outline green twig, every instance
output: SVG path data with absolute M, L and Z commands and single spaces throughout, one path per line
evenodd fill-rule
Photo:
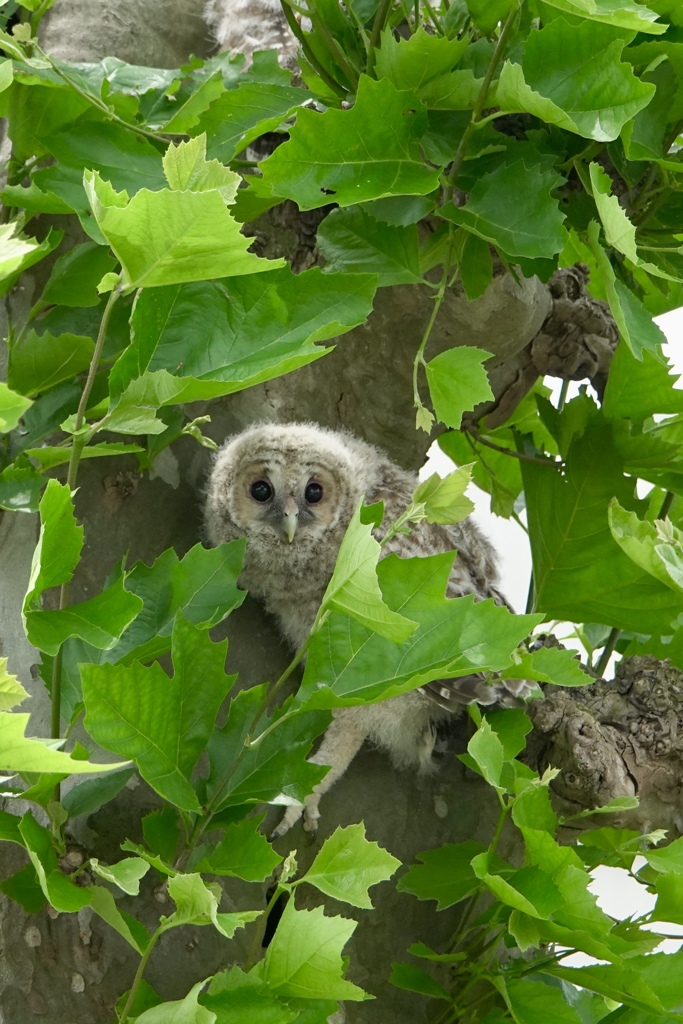
M 469 427 L 466 431 L 478 442 L 493 450 L 525 462 L 558 468 L 562 465 L 561 461 L 548 457 L 541 457 L 529 455 L 523 452 L 518 452 L 495 443 L 489 440 L 480 434 L 477 429 L 473 427 Z
M 557 405 L 558 412 L 562 411 L 566 402 L 568 392 L 569 384 L 569 379 L 563 379 Z
M 82 430 L 90 396 L 102 353 L 112 309 L 120 294 L 118 286 L 111 292 L 103 313 L 96 343 L 85 384 L 76 415 L 73 438 L 68 467 L 66 483 L 72 493 L 75 489 L 79 464 L 82 452 L 87 442 L 87 436 Z M 53 662 L 51 693 L 51 734 L 53 738 L 59 738 L 61 733 L 61 683 L 62 649 L 60 648 Z M 59 609 L 64 610 L 69 602 L 69 581 L 61 585 L 60 594 Z M 59 785 L 55 791 L 57 801 L 59 798 Z
M 258 955 L 259 950 L 262 944 L 269 916 L 272 910 L 280 896 L 288 891 L 289 887 L 279 883 L 276 887 L 263 913 L 259 919 L 249 950 L 246 962 L 244 968 L 246 974 L 255 963 Z
M 151 936 L 142 956 L 135 975 L 124 1007 L 118 1024 L 126 1024 L 129 1019 L 129 1014 L 133 1005 L 136 994 L 142 980 L 144 972 L 152 952 L 158 940 L 165 930 L 161 925 L 155 933 Z
M 673 492 L 667 490 L 663 502 L 657 517 L 658 520 L 662 520 L 667 517 L 671 509 L 675 496 Z
M 36 11 L 30 16 L 30 27 L 32 36 L 36 36 L 38 27 L 44 15 L 54 2 L 54 0 L 42 0 L 42 2 Z
M 374 19 L 370 37 L 367 65 L 367 74 L 371 75 L 374 70 L 376 55 L 376 51 L 379 45 L 382 33 L 392 4 L 392 0 L 381 0 Z
M 299 24 L 287 0 L 280 0 L 282 9 L 290 29 L 299 43 L 308 62 L 321 79 L 325 82 L 332 91 L 342 98 L 347 97 L 348 91 L 335 80 L 322 65 L 314 53 Z
M 341 49 L 329 30 L 323 18 L 318 16 L 311 16 L 311 22 L 315 31 L 324 43 L 336 64 L 343 72 L 353 92 L 357 91 L 358 86 L 359 72 L 352 65 Z
M 413 390 L 414 406 L 418 411 L 424 408 L 419 392 L 418 383 L 418 377 L 420 365 L 426 370 L 427 364 L 424 357 L 424 353 L 437 317 L 444 300 L 449 281 L 453 241 L 452 230 L 449 225 L 450 239 L 440 283 L 436 292 L 433 296 L 434 304 L 413 363 Z
M 597 677 L 602 678 L 611 657 L 614 652 L 617 643 L 622 631 L 621 629 L 614 627 L 611 630 L 602 653 L 596 665 L 595 670 Z
M 496 70 L 502 58 L 507 41 L 508 36 L 518 12 L 518 6 L 516 3 L 511 9 L 501 31 L 474 106 L 470 120 L 463 133 L 447 178 L 447 198 L 452 200 L 455 189 L 455 184 L 465 158 L 466 153 L 481 116 L 482 111 L 487 105 L 488 92 Z

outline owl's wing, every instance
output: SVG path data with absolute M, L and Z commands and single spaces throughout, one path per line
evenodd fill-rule
M 479 673 L 460 677 L 433 681 L 419 688 L 419 692 L 441 709 L 458 715 L 465 706 L 474 703 L 486 706 L 495 705 L 501 707 L 522 707 L 525 700 L 536 688 L 536 684 L 525 680 L 511 679 L 507 680 L 495 679 L 488 681 L 485 674 Z

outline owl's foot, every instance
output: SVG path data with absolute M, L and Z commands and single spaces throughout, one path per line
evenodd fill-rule
M 305 806 L 297 805 L 288 806 L 279 824 L 268 837 L 271 842 L 284 835 L 303 817 L 303 829 L 310 834 L 312 839 L 316 838 L 320 816 L 319 807 L 319 797 L 313 793 L 306 801 Z

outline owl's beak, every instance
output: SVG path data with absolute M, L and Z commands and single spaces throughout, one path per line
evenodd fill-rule
M 292 495 L 288 495 L 285 499 L 283 505 L 283 519 L 282 524 L 289 543 L 292 543 L 297 529 L 299 511 L 297 503 L 295 499 Z

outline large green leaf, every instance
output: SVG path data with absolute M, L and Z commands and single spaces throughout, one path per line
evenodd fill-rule
M 264 714 L 256 731 L 254 725 L 267 697 L 267 686 L 263 684 L 238 693 L 231 699 L 226 724 L 212 734 L 208 747 L 210 771 L 207 782 L 207 796 L 216 811 L 224 807 L 252 803 L 275 802 L 284 804 L 303 801 L 329 770 L 305 760 L 314 738 L 323 732 L 329 722 L 329 716 L 321 713 L 286 716 L 292 707 L 290 700 L 270 718 Z M 284 720 L 262 739 L 258 737 L 280 720 Z M 245 743 L 253 734 L 254 738 L 245 750 Z
M 125 762 L 98 764 L 73 758 L 68 754 L 55 748 L 55 743 L 59 741 L 29 737 L 24 735 L 29 723 L 29 714 L 14 712 L 2 712 L 0 716 L 0 771 L 28 772 L 32 773 L 87 774 L 111 771 L 124 766 Z
M 211 981 L 207 994 L 202 997 L 202 1004 L 217 1012 L 220 1024 L 244 1024 L 245 1020 L 252 1024 L 290 1024 L 300 1017 L 298 1009 L 291 1008 L 281 1001 L 271 992 L 266 984 L 252 973 L 246 974 L 234 964 L 229 970 L 216 974 Z
M 485 847 L 477 841 L 469 840 L 458 844 L 446 844 L 418 855 L 418 860 L 400 880 L 397 887 L 401 891 L 409 892 L 423 900 L 435 899 L 439 910 L 444 909 L 471 895 L 480 887 L 480 883 L 472 868 L 471 863 L 474 858 L 485 851 Z
M 361 76 L 355 105 L 349 110 L 327 110 L 323 115 L 305 108 L 298 113 L 297 122 L 290 132 L 290 140 L 281 146 L 262 165 L 264 182 L 276 196 L 293 199 L 302 210 L 314 209 L 332 202 L 345 206 L 393 195 L 425 195 L 437 188 L 439 171 L 426 166 L 417 144 L 427 128 L 426 117 L 414 93 L 395 90 L 388 80 L 377 81 Z
M 578 1011 L 567 1002 L 561 990 L 538 981 L 512 978 L 506 984 L 506 992 L 515 1022 L 519 1024 L 576 1024 L 582 1024 L 583 1020 Z
M 525 111 L 571 132 L 603 142 L 617 139 L 625 123 L 650 102 L 655 90 L 654 85 L 641 82 L 633 73 L 630 65 L 619 60 L 623 48 L 628 39 L 623 31 L 587 21 L 577 25 L 558 17 L 538 31 L 531 32 L 526 42 L 521 65 L 506 62 L 502 69 L 496 95 L 497 102 L 504 110 Z
M 448 39 L 442 36 L 429 34 L 421 25 L 415 33 L 406 38 L 396 37 L 390 28 L 382 32 L 381 47 L 376 57 L 375 70 L 378 78 L 388 79 L 396 90 L 411 89 L 420 97 L 420 90 L 426 83 L 439 76 L 447 74 L 458 64 L 467 48 L 467 39 Z
M 45 590 L 62 584 L 70 580 L 79 560 L 83 543 L 83 527 L 77 525 L 70 489 L 52 478 L 48 483 L 40 503 L 41 532 L 33 557 L 27 593 L 24 602 L 24 613 L 38 605 L 40 597 Z
M 186 810 L 199 812 L 201 807 L 190 781 L 191 773 L 211 734 L 217 713 L 235 678 L 224 675 L 227 641 L 215 644 L 210 641 L 206 632 L 178 617 L 173 632 L 174 674 L 170 679 L 157 662 L 146 668 L 136 661 L 129 667 L 117 665 L 85 665 L 81 667 L 87 731 L 98 743 L 135 761 L 143 778 L 162 796 Z
M 68 637 L 77 637 L 96 648 L 107 650 L 115 646 L 124 631 L 133 621 L 142 607 L 142 601 L 126 589 L 124 579 L 119 579 L 100 593 L 83 602 L 71 605 L 61 610 L 44 610 L 36 608 L 26 608 L 24 616 L 27 637 L 35 647 L 53 656 Z
M 634 512 L 626 512 L 614 498 L 608 509 L 609 524 L 612 535 L 622 549 L 634 563 L 678 594 L 683 599 L 683 546 L 682 542 L 683 534 L 670 522 L 659 522 L 653 523 L 640 520 Z
M 589 19 L 593 21 L 628 29 L 632 31 L 659 34 L 666 31 L 666 25 L 657 21 L 658 15 L 649 7 L 635 0 L 545 0 L 548 5 L 573 15 Z
M 288 116 L 309 99 L 309 95 L 305 90 L 274 82 L 244 82 L 236 89 L 225 92 L 212 103 L 206 112 L 201 115 L 194 130 L 208 133 L 208 153 L 222 161 L 228 161 L 258 137 L 277 128 Z M 285 82 L 291 77 L 285 74 Z
M 607 514 L 609 502 L 615 495 L 625 509 L 631 510 L 636 507 L 633 482 L 622 475 L 609 427 L 600 417 L 595 417 L 582 436 L 571 443 L 564 474 L 529 463 L 523 465 L 533 562 L 537 607 L 554 617 L 576 621 L 597 622 L 641 633 L 662 634 L 683 609 L 683 602 L 670 590 L 636 565 L 622 552 L 610 533 Z
M 134 1019 L 141 1024 L 215 1024 L 217 1019 L 215 1014 L 197 1003 L 205 982 L 198 982 L 183 999 L 160 1003 L 146 1010 Z
M 0 658 L 0 711 L 7 711 L 28 698 L 29 694 L 24 688 L 18 680 L 16 676 L 7 671 L 7 658 Z
M 148 287 L 262 272 L 282 265 L 284 261 L 262 259 L 248 252 L 250 241 L 241 234 L 238 224 L 228 211 L 221 193 L 217 189 L 201 192 L 141 189 L 130 200 L 126 191 L 118 192 L 95 171 L 85 171 L 84 183 L 95 221 L 123 267 L 122 283 L 127 288 Z
M 377 577 L 377 566 L 381 551 L 380 545 L 372 534 L 373 525 L 362 523 L 359 510 L 350 523 L 340 546 L 334 571 L 321 602 L 321 609 L 329 609 L 344 613 L 382 637 L 397 643 L 407 640 L 415 630 L 416 623 L 390 609 L 383 601 Z
M 264 836 L 257 830 L 263 816 L 257 820 L 248 818 L 239 823 L 228 826 L 219 843 L 202 857 L 194 866 L 197 870 L 223 876 L 232 876 L 242 878 L 248 881 L 263 882 L 272 874 L 282 859 L 273 849 Z
M 464 206 L 458 207 L 451 203 L 442 208 L 442 215 L 498 247 L 511 257 L 550 258 L 562 250 L 567 240 L 567 233 L 563 225 L 565 216 L 551 192 L 563 181 L 555 170 L 538 162 L 538 157 L 530 152 L 527 158 L 523 156 L 509 163 L 502 163 L 476 181 Z
M 472 596 L 454 599 L 445 598 L 447 582 L 452 566 L 453 552 L 423 558 L 401 559 L 389 554 L 378 566 L 378 575 L 385 602 L 419 624 L 414 633 L 402 644 L 392 643 L 345 615 L 333 613 L 311 641 L 303 682 L 295 700 L 309 708 L 330 708 L 354 703 L 375 701 L 411 690 L 430 681 L 486 670 L 497 671 L 509 666 L 511 653 L 539 620 L 539 616 L 514 616 L 491 601 L 476 602 Z
M 356 1001 L 368 998 L 364 991 L 343 978 L 344 963 L 342 957 L 342 950 L 355 930 L 357 923 L 338 916 L 327 917 L 320 907 L 310 910 L 297 910 L 291 899 L 286 906 L 274 937 L 266 952 L 260 975 L 267 983 L 270 989 L 278 995 L 308 999 L 342 999 Z
M 439 421 L 456 429 L 460 427 L 463 414 L 477 405 L 494 397 L 489 382 L 487 373 L 482 364 L 491 354 L 483 350 L 464 346 L 449 349 L 435 357 L 426 364 L 426 373 L 435 413 Z
M 140 372 L 168 370 L 179 378 L 179 390 L 174 402 L 234 392 L 302 366 L 324 355 L 327 350 L 314 343 L 341 335 L 364 321 L 370 311 L 376 287 L 376 276 L 323 275 L 317 267 L 296 276 L 288 267 L 255 277 L 249 276 L 218 282 L 196 283 L 143 291 L 135 304 L 132 317 L 133 341 L 111 372 L 112 394 L 119 395 Z
M 373 905 L 368 894 L 368 887 L 388 879 L 402 863 L 376 843 L 366 840 L 364 823 L 339 828 L 326 840 L 309 869 L 300 881 L 306 881 L 327 895 L 360 908 L 372 909 Z
M 223 892 L 216 883 L 206 884 L 198 873 L 189 874 L 176 874 L 168 880 L 168 890 L 177 907 L 175 913 L 161 921 L 164 930 L 186 924 L 203 925 L 212 925 L 227 938 L 231 938 L 235 931 L 261 915 L 262 911 L 245 911 L 233 913 L 218 913 L 218 904 Z
M 63 256 L 56 260 L 49 279 L 41 296 L 41 301 L 47 303 L 55 303 L 72 307 L 87 307 L 99 305 L 100 297 L 97 292 L 97 286 L 106 273 L 113 271 L 116 264 L 106 248 L 93 242 L 86 242 L 76 246 Z
M 0 433 L 6 433 L 14 429 L 23 415 L 32 404 L 30 400 L 10 389 L 4 382 L 0 381 Z
M 24 395 L 30 395 L 43 391 L 64 380 L 69 380 L 89 366 L 94 352 L 94 343 L 90 337 L 64 334 L 54 338 L 48 331 L 41 335 L 32 330 L 22 342 L 11 350 L 8 378 L 9 385 Z
M 423 279 L 420 270 L 417 229 L 415 225 L 405 226 L 392 226 L 376 219 L 363 209 L 354 208 L 343 210 L 336 210 L 326 217 L 318 230 L 317 237 L 318 245 L 327 262 L 326 271 L 348 271 L 377 274 L 381 285 L 420 283 Z
M 672 414 L 683 413 L 683 391 L 674 387 L 679 378 L 670 374 L 670 366 L 667 360 L 657 352 L 644 351 L 640 362 L 623 341 L 618 345 L 611 363 L 603 406 L 606 416 L 620 417 L 641 421 L 656 413 Z M 659 333 L 659 328 L 653 323 L 653 329 Z

